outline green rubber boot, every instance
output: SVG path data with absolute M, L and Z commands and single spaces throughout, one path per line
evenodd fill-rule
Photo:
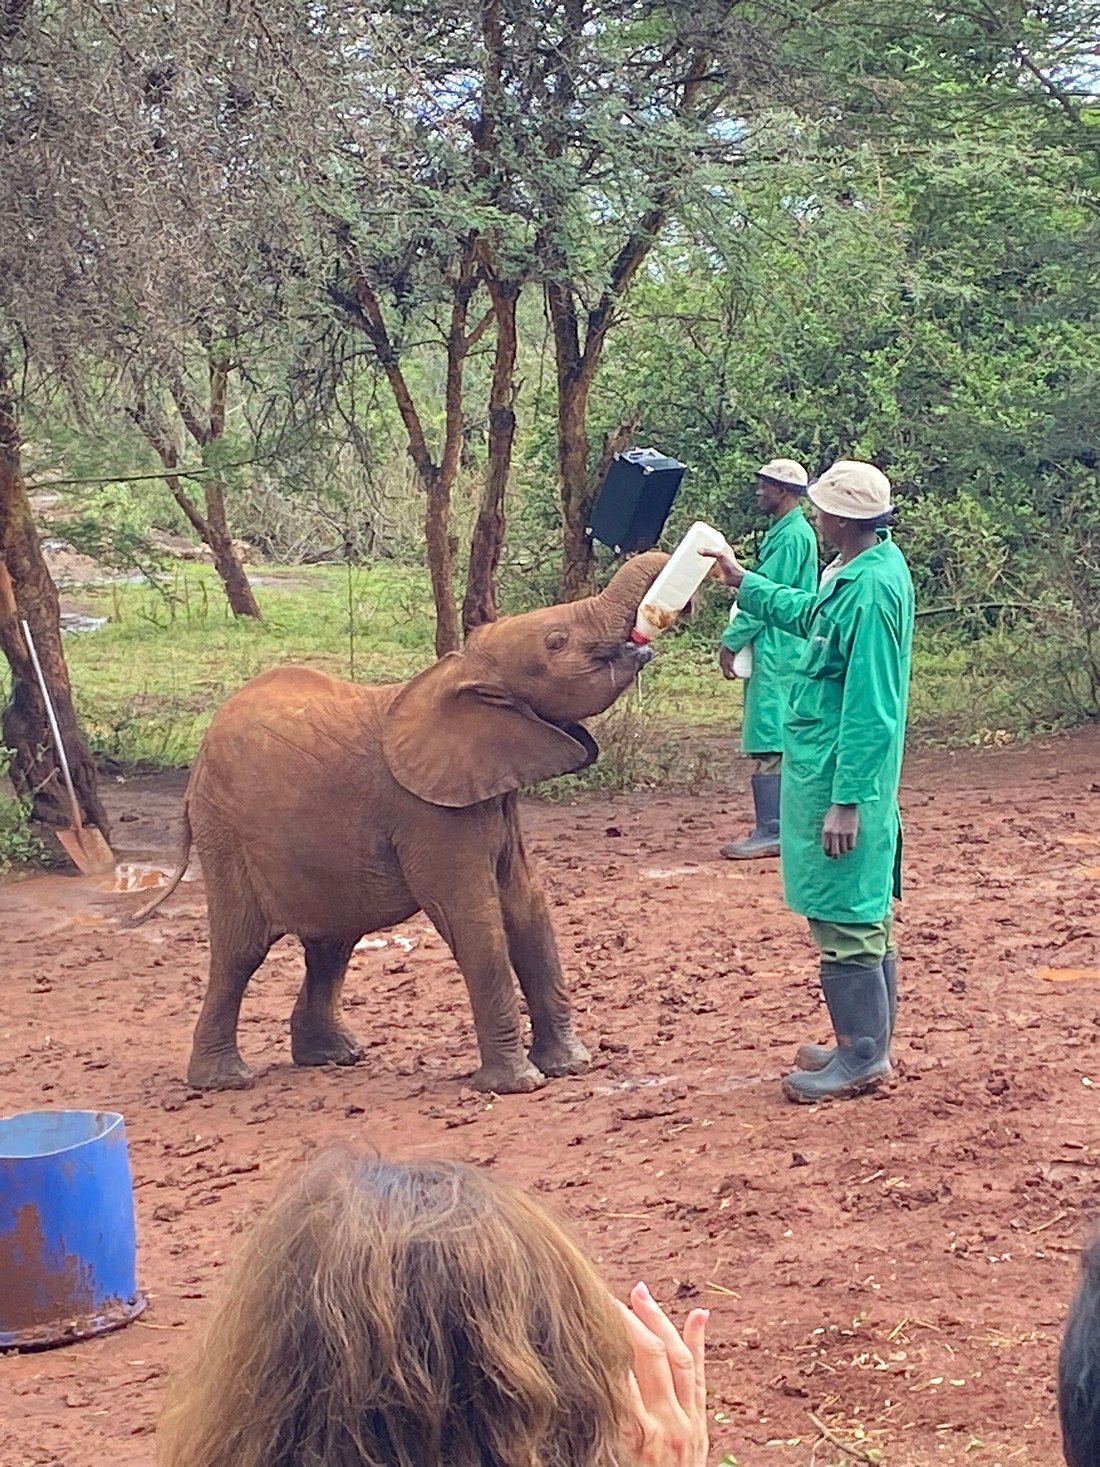
M 721 847 L 721 854 L 728 859 L 741 860 L 777 857 L 780 851 L 779 836 L 780 780 L 780 772 L 752 776 L 751 782 L 755 814 L 755 827 L 751 834 L 742 840 L 729 842 Z
M 796 1070 L 786 1077 L 782 1087 L 787 1098 L 798 1103 L 810 1103 L 850 1097 L 874 1088 L 891 1074 L 889 1054 L 889 1008 L 885 976 L 881 965 L 872 969 L 851 964 L 823 963 L 821 967 L 822 987 L 838 1043 L 832 1057 L 822 1069 L 815 1071 Z
M 835 1047 L 808 1043 L 801 1046 L 796 1054 L 795 1069 L 812 1072 L 824 1069 L 832 1059 L 835 1053 Z M 889 1018 L 889 1031 L 891 1042 L 896 1026 L 897 1000 L 897 958 L 896 951 L 888 951 L 884 958 L 882 967 L 887 991 Z

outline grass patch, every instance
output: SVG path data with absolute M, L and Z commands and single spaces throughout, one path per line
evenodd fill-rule
M 279 664 L 300 663 L 362 682 L 402 681 L 431 663 L 434 655 L 431 600 L 425 572 L 389 563 L 351 570 L 341 566 L 261 568 L 254 573 L 264 622 L 232 619 L 212 567 L 188 562 L 175 567 L 158 589 L 146 583 L 82 587 L 74 596 L 82 611 L 109 619 L 100 630 L 66 636 L 66 646 L 81 720 L 97 753 L 130 767 L 177 767 L 190 763 L 218 704 L 257 673 Z M 706 739 L 691 745 L 684 736 L 694 730 L 736 742 L 743 708 L 741 685 L 720 678 L 713 647 L 701 628 L 688 626 L 662 640 L 656 658 L 633 689 L 594 728 L 603 750 L 601 761 L 582 776 L 545 787 L 550 797 L 574 795 L 579 788 L 630 789 L 663 784 L 698 784 L 707 777 Z M 1028 629 L 997 629 L 971 640 L 917 627 L 910 725 L 913 739 L 958 745 L 1006 742 L 1075 721 L 1043 659 L 1055 654 Z
M 95 750 L 128 765 L 177 766 L 189 764 L 219 703 L 253 676 L 279 664 L 299 663 L 364 682 L 391 682 L 405 679 L 433 660 L 431 607 L 423 577 L 391 565 L 348 571 L 341 567 L 266 568 L 255 576 L 264 622 L 232 618 L 213 570 L 191 563 L 177 569 L 161 593 L 144 583 L 81 588 L 81 608 L 110 620 L 99 630 L 66 637 L 66 648 L 80 716 Z
M 80 588 L 80 610 L 109 619 L 99 630 L 66 636 L 66 650 L 81 719 L 95 751 L 127 766 L 178 767 L 190 763 L 218 704 L 252 677 L 277 664 L 299 663 L 360 682 L 401 682 L 430 664 L 434 656 L 432 606 L 425 574 L 389 564 L 348 571 L 343 567 L 262 568 L 255 576 L 264 622 L 233 619 L 211 567 L 191 562 L 176 568 L 161 592 L 143 583 Z M 668 638 L 651 668 L 617 707 L 601 737 L 607 755 L 589 777 L 599 786 L 634 787 L 654 781 L 683 763 L 674 741 L 678 730 L 740 723 L 741 693 L 718 677 L 709 648 L 688 631 Z
M 964 638 L 918 628 L 914 649 L 910 710 L 910 734 L 920 741 L 950 746 L 1003 746 L 1077 724 L 1088 718 L 1093 711 L 1082 691 L 1066 674 L 1067 651 L 1055 637 L 1041 637 L 1030 624 L 996 628 L 979 637 Z

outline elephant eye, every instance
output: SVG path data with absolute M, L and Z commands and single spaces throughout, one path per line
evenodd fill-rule
M 548 633 L 545 639 L 545 645 L 547 649 L 552 652 L 561 651 L 568 643 L 569 639 L 569 635 L 565 630 L 557 629 Z

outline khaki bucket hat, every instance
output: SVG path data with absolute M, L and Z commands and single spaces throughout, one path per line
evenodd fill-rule
M 831 466 L 807 491 L 810 502 L 825 512 L 839 517 L 856 520 L 867 520 L 883 516 L 892 510 L 890 479 L 870 463 L 842 459 Z
M 784 458 L 775 458 L 757 470 L 757 476 L 779 484 L 791 489 L 804 492 L 808 483 L 808 475 L 806 469 L 795 460 Z

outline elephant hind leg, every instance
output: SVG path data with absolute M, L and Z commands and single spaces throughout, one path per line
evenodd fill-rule
M 209 979 L 200 1015 L 195 1027 L 187 1082 L 199 1090 L 248 1088 L 254 1076 L 239 1054 L 237 1036 L 240 1008 L 249 981 L 264 960 L 274 938 L 256 907 L 247 896 L 230 890 L 210 874 L 208 878 L 208 914 L 210 938 Z
M 354 943 L 344 940 L 303 940 L 306 965 L 306 975 L 291 1017 L 292 1058 L 296 1065 L 311 1066 L 328 1064 L 351 1065 L 362 1059 L 363 1051 L 352 1033 L 340 1021 L 340 1001 L 344 980 Z

